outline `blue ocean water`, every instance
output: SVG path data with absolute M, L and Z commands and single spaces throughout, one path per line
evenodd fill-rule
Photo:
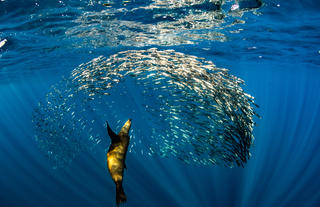
M 16 206 L 115 206 L 115 189 L 106 166 L 106 150 L 110 142 L 102 122 L 97 123 L 98 131 L 106 136 L 91 150 L 83 151 L 64 167 L 54 168 L 35 139 L 34 112 L 52 89 L 53 84 L 58 89 L 63 76 L 68 77 L 75 68 L 102 55 L 106 57 L 123 51 L 156 48 L 160 50 L 172 50 L 211 61 L 219 68 L 227 68 L 229 73 L 245 80 L 244 91 L 255 97 L 255 103 L 260 106 L 257 110 L 261 118 L 255 117 L 254 142 L 250 149 L 251 157 L 243 167 L 228 168 L 223 166 L 186 163 L 172 157 L 151 156 L 135 152 L 128 153 L 124 178 L 124 187 L 128 200 L 126 206 L 305 206 L 320 206 L 320 153 L 318 149 L 320 142 L 320 98 L 319 94 L 320 56 L 320 4 L 313 0 L 274 1 L 266 0 L 261 6 L 255 1 L 246 0 L 232 1 L 223 1 L 220 8 L 211 1 L 139 1 L 108 1 L 108 6 L 103 6 L 104 1 L 77 1 L 37 0 L 15 1 L 1 0 L 0 5 L 0 171 L 0 205 L 5 207 Z M 122 112 L 111 118 L 109 122 L 118 128 L 129 116 Z M 133 120 L 132 137 L 137 134 L 137 127 L 146 123 L 134 123 L 135 116 Z M 139 145 L 146 145 L 143 141 Z

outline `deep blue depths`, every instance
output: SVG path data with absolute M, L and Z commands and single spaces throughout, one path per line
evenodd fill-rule
M 320 83 L 319 79 L 320 75 L 320 7 L 317 1 L 266 1 L 264 6 L 260 9 L 261 15 L 247 14 L 245 24 L 240 26 L 245 30 L 238 34 L 230 34 L 227 42 L 205 41 L 195 45 L 172 46 L 164 47 L 210 59 L 219 67 L 229 68 L 230 72 L 246 81 L 245 90 L 255 97 L 260 107 L 258 111 L 262 118 L 258 120 L 254 133 L 256 138 L 252 153 L 252 157 L 244 168 L 231 169 L 214 166 L 197 166 L 184 164 L 177 160 L 143 156 L 136 154 L 128 154 L 124 186 L 128 199 L 127 206 L 239 206 L 247 207 L 296 206 L 320 206 L 320 153 L 319 149 L 320 139 Z M 45 12 L 47 8 L 58 7 L 57 12 L 69 7 L 87 10 L 102 10 L 98 5 L 91 6 L 81 1 L 66 1 L 62 3 L 55 1 L 41 1 L 37 7 L 34 1 L 0 1 L 0 38 L 9 40 L 0 50 L 0 206 L 114 206 L 114 185 L 106 170 L 105 153 L 109 140 L 103 140 L 94 152 L 84 153 L 66 168 L 54 170 L 38 149 L 33 137 L 32 121 L 32 111 L 49 90 L 50 86 L 58 82 L 62 75 L 68 75 L 73 68 L 102 54 L 106 56 L 128 48 L 123 46 L 90 48 L 90 46 L 79 48 L 72 48 L 71 40 L 61 39 L 62 33 L 45 33 L 43 24 L 52 20 L 28 22 L 25 18 L 33 13 Z M 80 11 L 70 9 L 70 17 L 64 19 L 61 24 L 73 26 L 72 20 Z

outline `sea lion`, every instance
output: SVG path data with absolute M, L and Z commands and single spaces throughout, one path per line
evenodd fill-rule
M 111 177 L 116 185 L 116 203 L 118 207 L 120 203 L 122 203 L 126 202 L 126 196 L 123 189 L 122 185 L 123 177 L 123 171 L 125 167 L 126 169 L 125 160 L 130 138 L 129 133 L 131 125 L 131 119 L 129 119 L 123 126 L 120 131 L 118 135 L 112 131 L 107 121 L 107 127 L 108 135 L 110 136 L 111 140 L 111 144 L 108 151 L 107 156 L 108 169 L 110 173 Z

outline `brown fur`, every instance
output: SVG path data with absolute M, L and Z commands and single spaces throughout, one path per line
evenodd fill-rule
M 118 207 L 120 203 L 122 203 L 126 202 L 126 196 L 122 187 L 123 175 L 124 168 L 126 168 L 125 161 L 127 151 L 130 137 L 129 138 L 129 133 L 131 125 L 131 119 L 129 119 L 124 125 L 120 131 L 118 135 L 113 132 L 109 126 L 110 125 L 107 125 L 108 131 L 108 133 L 111 139 L 111 144 L 108 151 L 107 155 L 108 169 L 110 173 L 111 177 L 116 185 L 116 202 Z

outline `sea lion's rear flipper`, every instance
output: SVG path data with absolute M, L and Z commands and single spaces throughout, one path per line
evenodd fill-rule
M 116 182 L 116 203 L 118 207 L 119 205 L 120 204 L 126 202 L 126 196 L 123 189 L 122 185 L 122 181 L 120 182 Z
M 116 143 L 120 141 L 120 137 L 115 133 L 113 132 L 108 123 L 107 121 L 107 127 L 108 135 L 110 136 L 112 143 Z

